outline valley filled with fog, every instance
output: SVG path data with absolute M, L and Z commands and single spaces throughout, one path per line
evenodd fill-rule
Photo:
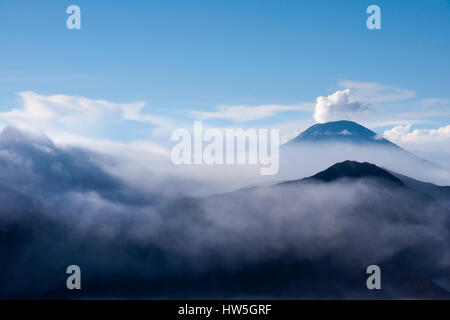
M 446 184 L 445 170 L 404 151 L 382 146 L 356 146 L 348 144 L 286 145 L 281 148 L 280 172 L 277 176 L 261 177 L 257 168 L 220 166 L 183 168 L 172 164 L 164 156 L 146 158 L 138 167 L 138 155 L 95 151 L 88 148 L 59 146 L 49 138 L 14 128 L 5 128 L 0 136 L 0 163 L 1 191 L 0 237 L 2 297 L 71 297 L 64 288 L 65 266 L 78 263 L 84 272 L 85 294 L 91 297 L 184 298 L 192 297 L 207 298 L 277 297 L 292 298 L 447 298 L 450 287 L 450 221 L 450 190 L 436 186 L 417 185 L 395 173 L 438 184 Z M 377 263 L 385 269 L 386 287 L 381 296 L 365 290 L 365 267 Z M 370 162 L 379 166 L 374 175 L 372 165 L 362 163 Z

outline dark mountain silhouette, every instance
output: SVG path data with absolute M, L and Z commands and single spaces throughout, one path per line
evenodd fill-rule
M 450 201 L 450 186 L 439 186 L 431 183 L 420 181 L 398 173 L 377 166 L 367 162 L 360 162 L 348 160 L 336 164 L 310 177 L 280 183 L 281 185 L 286 184 L 292 184 L 310 182 L 331 182 L 351 180 L 357 180 L 366 182 L 377 183 L 381 186 L 384 186 L 393 188 L 402 187 L 422 198 L 424 198 L 442 201 L 446 204 Z
M 327 169 L 314 175 L 310 178 L 327 182 L 330 181 L 334 181 L 343 178 L 356 178 L 371 177 L 385 179 L 394 183 L 401 185 L 403 185 L 403 182 L 392 174 L 385 170 L 377 166 L 367 162 L 361 163 L 354 161 L 347 160 L 343 162 L 338 163 Z

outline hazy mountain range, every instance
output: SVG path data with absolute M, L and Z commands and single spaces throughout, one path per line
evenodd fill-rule
M 441 185 L 450 185 L 450 171 L 437 165 L 429 160 L 420 158 L 406 150 L 384 138 L 378 134 L 354 122 L 345 120 L 332 122 L 316 124 L 307 129 L 282 147 L 280 171 L 283 179 L 289 179 L 293 176 L 301 177 L 313 174 L 338 162 L 349 160 L 354 160 L 362 162 L 369 162 L 396 172 L 421 180 Z
M 198 197 L 173 198 L 146 193 L 110 174 L 92 161 L 93 155 L 82 149 L 61 149 L 46 138 L 30 136 L 16 129 L 8 128 L 0 135 L 0 257 L 0 298 L 20 297 L 49 298 L 58 297 L 217 298 L 450 298 L 450 188 L 411 178 L 390 168 L 366 162 L 345 160 L 324 168 L 305 178 L 297 179 L 296 175 L 270 186 L 246 188 L 227 193 Z M 304 146 L 313 144 L 319 149 L 342 150 L 342 144 L 358 145 L 353 154 L 379 145 L 409 157 L 425 168 L 428 164 L 356 123 L 341 121 L 313 126 L 293 140 L 288 147 L 305 151 Z M 83 273 L 83 290 L 79 293 L 65 289 L 65 268 L 71 264 L 79 264 Z M 366 288 L 366 267 L 373 264 L 380 265 L 382 272 L 382 291 L 371 291 Z M 303 158 L 287 158 L 295 166 L 302 166 Z M 362 153 L 360 158 L 373 156 Z M 338 149 L 329 146 L 337 142 Z M 344 153 L 338 157 L 350 156 Z

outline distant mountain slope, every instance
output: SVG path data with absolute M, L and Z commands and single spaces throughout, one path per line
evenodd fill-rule
M 410 188 L 427 194 L 438 200 L 441 200 L 450 210 L 450 186 L 440 186 L 427 182 L 420 181 L 404 175 L 394 172 L 388 171 L 393 175 L 402 181 L 406 186 Z
M 367 129 L 367 128 L 352 121 L 340 120 L 342 121 L 338 121 L 323 123 L 319 123 L 314 125 L 307 129 L 291 141 L 291 143 L 312 142 L 345 142 L 359 144 L 375 144 L 399 148 L 399 147 L 371 130 Z

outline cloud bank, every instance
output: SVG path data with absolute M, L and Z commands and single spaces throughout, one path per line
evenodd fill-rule
M 186 298 L 225 297 L 360 297 L 371 294 L 364 288 L 359 290 L 361 280 L 356 270 L 363 270 L 370 264 L 394 263 L 419 277 L 437 278 L 444 284 L 448 282 L 450 266 L 447 211 L 425 197 L 413 196 L 404 189 L 378 189 L 377 184 L 337 182 L 326 185 L 312 182 L 251 189 L 203 198 L 166 198 L 163 193 L 141 190 L 109 174 L 91 160 L 97 155 L 78 149 L 60 149 L 44 136 L 34 136 L 9 128 L 0 135 L 0 239 L 1 297 L 76 297 L 65 289 L 65 267 L 77 263 L 83 271 L 84 297 Z M 398 293 L 403 297 L 416 297 L 426 293 L 408 288 Z M 390 272 L 387 264 L 384 275 L 401 277 L 402 273 Z
M 387 138 L 391 140 L 400 144 L 407 145 L 411 145 L 415 146 L 420 145 L 446 144 L 450 142 L 450 125 L 449 125 L 435 129 L 411 129 L 411 125 L 399 125 L 401 126 L 396 126 L 391 129 L 385 131 L 383 135 Z

